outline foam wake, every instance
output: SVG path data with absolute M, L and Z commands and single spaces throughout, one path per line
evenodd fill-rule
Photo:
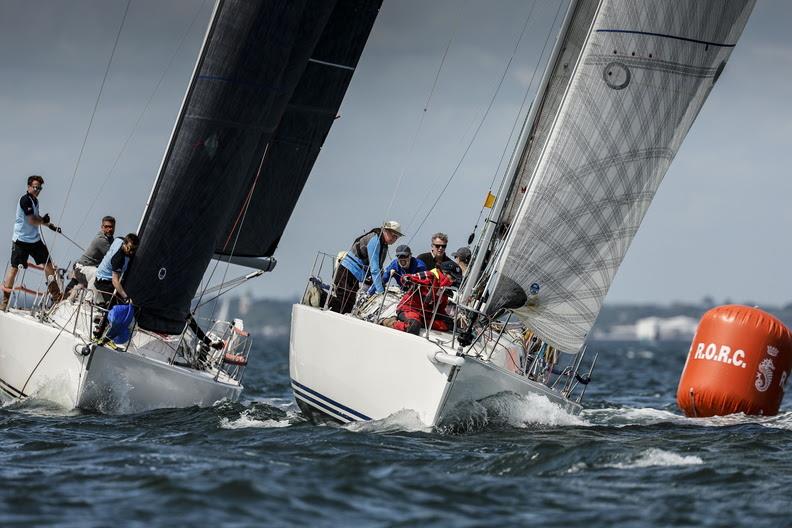
M 512 427 L 523 428 L 535 426 L 586 426 L 590 425 L 587 421 L 569 412 L 552 402 L 544 396 L 535 394 L 523 395 L 512 393 L 501 393 L 478 401 L 465 403 L 458 406 L 447 416 L 440 428 L 449 432 L 465 432 L 490 427 Z
M 343 426 L 345 428 L 351 431 L 356 432 L 390 433 L 395 432 L 429 432 L 433 429 L 423 422 L 416 411 L 409 409 L 405 409 L 390 415 L 384 419 L 361 422 L 352 422 Z

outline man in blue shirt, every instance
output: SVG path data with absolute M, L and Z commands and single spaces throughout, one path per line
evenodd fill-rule
M 369 275 L 372 279 L 374 288 L 378 292 L 384 292 L 381 267 L 387 255 L 388 246 L 394 243 L 398 238 L 402 236 L 400 223 L 394 221 L 387 221 L 379 228 L 375 228 L 357 238 L 341 260 L 335 274 L 332 293 L 329 303 L 329 310 L 342 314 L 351 313 L 356 301 L 360 282 L 364 282 Z
M 104 305 L 109 312 L 119 302 L 128 303 L 132 302 L 124 288 L 121 281 L 124 274 L 139 245 L 139 238 L 135 233 L 131 233 L 122 238 L 116 238 L 113 242 L 97 268 L 94 287 L 100 297 L 98 304 Z M 94 337 L 100 340 L 108 324 L 108 314 L 106 311 L 98 327 L 94 332 Z
M 423 261 L 412 257 L 411 250 L 408 245 L 401 245 L 396 248 L 396 258 L 383 270 L 382 279 L 383 285 L 387 285 L 390 278 L 394 278 L 402 290 L 406 291 L 410 285 L 403 284 L 402 277 L 407 274 L 411 274 L 426 271 L 426 267 Z M 376 289 L 374 283 L 368 290 L 369 295 L 375 293 Z
M 40 226 L 46 226 L 55 231 L 59 231 L 58 227 L 51 223 L 48 213 L 40 217 L 38 197 L 43 188 L 44 180 L 40 175 L 31 175 L 27 181 L 27 191 L 18 202 L 12 238 L 12 246 L 11 263 L 4 280 L 3 287 L 3 298 L 0 302 L 0 310 L 6 310 L 19 266 L 27 270 L 28 260 L 31 256 L 38 265 L 44 265 L 45 276 L 48 283 L 48 290 L 54 302 L 60 301 L 62 296 L 55 277 L 55 267 L 52 262 L 47 248 L 41 239 Z

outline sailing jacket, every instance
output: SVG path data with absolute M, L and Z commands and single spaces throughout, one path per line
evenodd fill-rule
M 408 284 L 413 283 L 419 287 L 415 290 L 409 291 L 402 297 L 396 311 L 404 311 L 423 312 L 424 318 L 430 318 L 437 304 L 437 315 L 445 315 L 449 296 L 447 292 L 440 293 L 440 289 L 452 286 L 454 281 L 438 268 L 404 276 L 401 281 Z
M 402 277 L 407 274 L 412 274 L 423 271 L 426 271 L 426 267 L 423 261 L 410 256 L 410 263 L 407 268 L 401 267 L 398 261 L 398 258 L 393 259 L 389 265 L 383 270 L 382 277 L 383 285 L 387 285 L 387 284 L 391 276 L 391 271 L 395 272 L 393 276 L 395 278 L 397 283 L 403 290 L 407 289 L 409 285 L 402 282 Z M 376 290 L 373 284 L 368 291 L 369 294 L 373 294 Z
M 34 243 L 40 241 L 40 234 L 38 226 L 31 224 L 28 220 L 27 216 L 39 216 L 39 207 L 37 198 L 26 192 L 21 198 L 17 205 L 16 217 L 13 231 L 12 240 L 14 242 Z
M 387 255 L 388 246 L 382 242 L 380 228 L 375 228 L 355 240 L 350 249 L 341 261 L 341 265 L 350 271 L 360 283 L 364 281 L 369 272 L 373 280 L 373 286 L 376 292 L 384 292 L 384 286 L 382 278 L 382 265 Z
M 437 264 L 434 256 L 431 251 L 419 255 L 417 258 L 423 262 L 427 270 L 431 270 L 437 267 Z M 444 254 L 441 263 L 449 261 L 453 261 L 447 254 Z

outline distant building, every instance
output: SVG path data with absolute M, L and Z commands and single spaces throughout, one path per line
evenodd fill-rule
M 622 324 L 618 325 L 613 325 L 604 330 L 595 327 L 592 337 L 597 340 L 606 341 L 633 341 L 637 339 L 636 334 L 635 325 L 631 324 Z
M 638 320 L 635 325 L 635 331 L 636 337 L 640 340 L 658 341 L 659 340 L 688 340 L 692 339 L 696 331 L 698 323 L 696 319 L 685 316 L 677 316 L 669 318 L 651 317 Z

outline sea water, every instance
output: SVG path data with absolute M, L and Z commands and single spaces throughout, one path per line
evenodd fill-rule
M 569 415 L 542 398 L 501 395 L 473 404 L 464 420 L 451 427 L 429 428 L 408 409 L 380 421 L 342 426 L 314 425 L 300 417 L 289 390 L 287 337 L 257 341 L 242 400 L 205 409 L 164 410 L 135 415 L 109 416 L 70 411 L 36 400 L 6 404 L 0 410 L 0 472 L 2 476 L 0 525 L 135 526 L 229 525 L 234 526 L 617 526 L 783 526 L 792 524 L 788 518 L 789 491 L 792 480 L 792 404 L 786 403 L 777 417 L 684 418 L 675 406 L 674 396 L 689 344 L 592 343 L 588 356 L 601 352 L 585 401 L 586 409 L 578 416 Z

